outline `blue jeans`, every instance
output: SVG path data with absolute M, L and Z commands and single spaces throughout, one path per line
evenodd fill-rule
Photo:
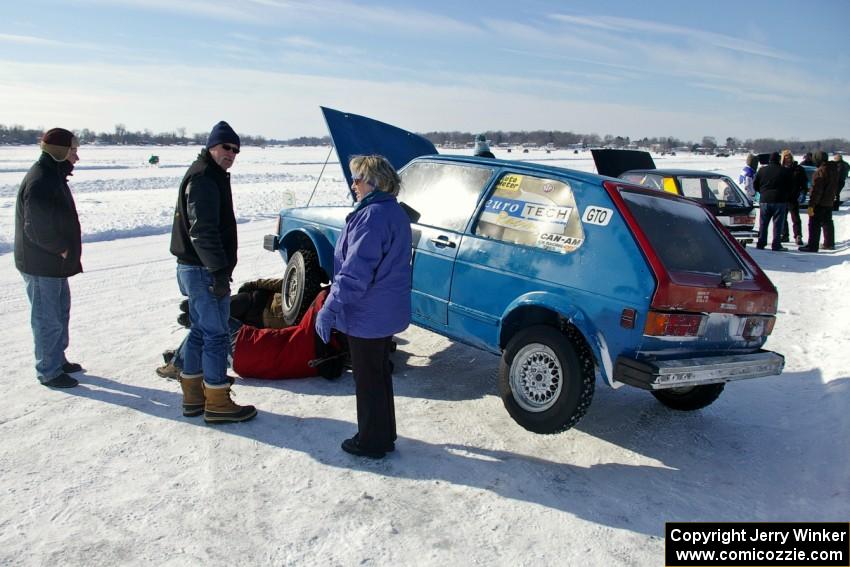
M 203 374 L 205 382 L 210 385 L 223 385 L 227 383 L 226 371 L 227 365 L 227 357 L 230 347 L 230 337 L 228 325 L 230 302 L 230 297 L 216 298 L 209 289 L 213 282 L 213 277 L 205 267 L 179 264 L 176 269 L 180 292 L 189 299 L 189 313 L 192 323 L 183 351 L 183 373 L 187 375 Z
M 787 213 L 787 203 L 765 203 L 761 202 L 759 206 L 760 210 L 759 219 L 759 230 L 757 243 L 757 247 L 762 248 L 766 246 L 769 223 L 773 221 L 772 238 L 771 247 L 776 250 L 782 246 L 782 234 L 785 224 Z
M 44 383 L 62 374 L 62 365 L 66 362 L 65 351 L 69 344 L 70 292 L 67 277 L 57 277 L 36 276 L 22 273 L 31 307 L 31 321 L 35 350 L 35 367 L 38 380 Z
M 232 365 L 232 355 L 235 349 L 235 345 L 238 332 L 242 325 L 241 321 L 232 317 L 229 317 L 228 324 L 230 334 L 230 338 L 228 356 L 229 365 Z M 188 333 L 175 351 L 171 363 L 178 368 L 183 369 L 184 367 L 184 353 L 189 336 Z

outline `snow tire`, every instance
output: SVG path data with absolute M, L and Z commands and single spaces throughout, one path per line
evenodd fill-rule
M 558 433 L 575 426 L 586 412 L 592 400 L 595 388 L 595 380 L 592 355 L 579 337 L 572 337 L 550 326 L 536 325 L 520 331 L 510 340 L 502 355 L 499 371 L 499 391 L 506 409 L 515 421 L 529 431 L 546 434 Z
M 283 278 L 281 293 L 282 301 L 282 316 L 287 325 L 297 325 L 320 290 L 323 279 L 323 272 L 318 262 L 317 255 L 313 251 L 302 249 L 292 254 L 286 266 Z

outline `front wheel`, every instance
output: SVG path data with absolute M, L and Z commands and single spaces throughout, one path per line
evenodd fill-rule
M 714 402 L 720 395 L 725 387 L 725 383 L 712 384 L 657 390 L 652 391 L 653 396 L 666 406 L 677 410 L 690 411 L 703 408 Z
M 514 420 L 523 427 L 533 432 L 549 434 L 563 431 L 575 426 L 590 406 L 595 387 L 593 363 L 590 353 L 557 329 L 542 324 L 519 331 L 509 342 L 502 356 L 499 373 L 499 389 L 505 407 Z
M 284 322 L 290 326 L 298 323 L 319 292 L 323 273 L 318 261 L 317 255 L 311 251 L 302 249 L 293 253 L 287 263 L 283 278 L 281 291 L 282 315 Z

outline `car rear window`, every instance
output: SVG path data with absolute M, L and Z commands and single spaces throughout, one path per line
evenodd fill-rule
M 661 261 L 672 276 L 674 272 L 692 272 L 719 275 L 725 270 L 732 268 L 741 269 L 745 268 L 738 256 L 733 252 L 728 242 L 713 224 L 708 212 L 700 207 L 685 201 L 661 198 L 636 192 L 622 191 L 623 198 Z

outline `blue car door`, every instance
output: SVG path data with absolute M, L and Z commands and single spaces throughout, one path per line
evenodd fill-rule
M 411 302 L 413 317 L 418 321 L 424 319 L 429 323 L 443 325 L 447 324 L 447 307 L 454 264 L 461 238 L 460 234 L 454 231 L 414 224 L 413 229 L 414 248 L 413 261 L 413 278 Z
M 444 327 L 448 321 L 448 307 L 455 261 L 466 228 L 484 189 L 492 176 L 494 168 L 471 164 L 424 160 L 413 161 L 401 172 L 402 186 L 399 201 L 411 209 L 416 222 L 412 225 L 414 250 L 413 259 L 412 310 L 414 321 L 427 327 Z

